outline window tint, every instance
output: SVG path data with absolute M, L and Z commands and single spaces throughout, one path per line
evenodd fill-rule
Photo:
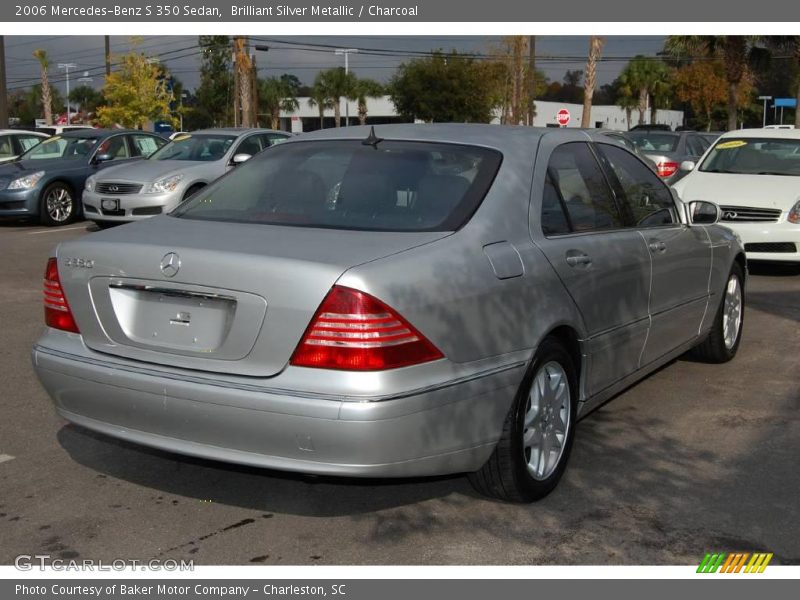
M 622 227 L 622 221 L 600 167 L 587 144 L 577 142 L 561 145 L 552 153 L 548 166 L 548 174 L 560 194 L 574 231 L 600 230 Z
M 541 222 L 543 233 L 546 235 L 555 235 L 569 233 L 571 229 L 566 216 L 561 198 L 552 179 L 548 173 L 545 183 L 543 196 Z
M 597 147 L 606 159 L 621 187 L 625 202 L 632 215 L 634 223 L 638 226 L 648 227 L 672 224 L 678 222 L 675 206 L 671 195 L 668 189 L 651 170 L 633 155 L 617 147 L 606 144 L 597 144 Z
M 135 134 L 130 136 L 131 145 L 133 156 L 141 156 L 148 157 L 161 147 L 167 143 L 166 140 L 153 136 Z
M 0 136 L 0 158 L 9 158 L 15 156 L 15 154 L 12 142 L 11 136 L 6 135 L 4 136 Z
M 374 146 L 364 144 L 361 140 L 345 141 L 315 141 L 280 144 L 264 152 L 198 193 L 174 212 L 176 216 L 197 219 L 360 230 L 419 231 L 449 231 L 457 229 L 473 214 L 491 185 L 501 161 L 501 155 L 496 151 L 470 146 L 385 140 Z
M 252 135 L 243 140 L 239 145 L 234 152 L 234 155 L 239 154 L 247 154 L 253 156 L 262 150 L 262 146 L 260 140 L 260 135 Z

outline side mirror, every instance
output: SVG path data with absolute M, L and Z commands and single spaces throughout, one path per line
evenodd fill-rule
M 95 155 L 93 162 L 96 164 L 113 160 L 113 156 L 110 154 L 105 153 L 103 154 L 99 154 Z
M 682 171 L 689 172 L 694 170 L 696 166 L 696 162 L 687 160 L 680 163 L 680 170 Z
M 688 204 L 691 224 L 702 225 L 711 225 L 719 222 L 721 215 L 721 211 L 718 205 L 712 202 L 706 201 L 693 201 Z
M 232 161 L 231 161 L 233 165 L 238 165 L 245 162 L 251 158 L 252 158 L 252 155 L 244 153 L 240 153 L 233 156 Z

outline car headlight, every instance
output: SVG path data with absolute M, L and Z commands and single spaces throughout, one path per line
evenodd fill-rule
M 788 221 L 795 224 L 800 224 L 800 200 L 798 200 L 789 212 L 787 218 Z
M 88 191 L 94 191 L 96 180 L 94 176 L 91 176 L 86 179 L 85 184 L 85 189 Z
M 8 185 L 8 189 L 14 190 L 17 189 L 29 189 L 34 187 L 41 179 L 44 175 L 46 171 L 41 171 L 23 176 L 14 180 Z
M 147 193 L 156 193 L 171 192 L 175 190 L 184 177 L 182 174 L 177 174 L 156 181 L 148 186 Z

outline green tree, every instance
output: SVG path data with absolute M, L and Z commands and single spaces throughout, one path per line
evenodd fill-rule
M 200 83 L 195 93 L 197 100 L 196 110 L 198 114 L 194 115 L 196 119 L 205 121 L 204 125 L 223 126 L 231 122 L 232 118 L 233 83 L 232 70 L 232 48 L 230 38 L 226 36 L 199 36 L 199 43 L 202 53 L 200 76 Z
M 330 98 L 330 94 L 326 86 L 326 81 L 322 78 L 322 73 L 318 73 L 310 90 L 308 102 L 309 107 L 317 107 L 319 112 L 320 124 L 320 129 L 324 128 L 324 110 L 333 108 L 333 104 Z
M 43 109 L 43 113 L 46 124 L 51 125 L 53 122 L 53 116 L 51 98 L 51 91 L 48 74 L 49 64 L 49 58 L 45 50 L 41 49 L 35 49 L 33 55 L 39 62 L 40 66 L 41 88 L 42 93 L 41 100 Z
M 299 80 L 293 75 L 284 74 L 280 77 L 272 77 L 258 81 L 258 94 L 259 108 L 270 117 L 272 129 L 280 129 L 280 111 L 288 112 L 296 110 L 299 106 L 297 95 L 300 85 Z
M 664 98 L 668 96 L 668 90 L 667 83 L 669 71 L 665 64 L 660 60 L 649 58 L 642 55 L 637 55 L 628 63 L 619 76 L 620 89 L 626 92 L 618 97 L 618 105 L 621 98 L 625 99 L 625 94 L 637 98 L 636 107 L 639 113 L 639 119 L 638 124 L 644 124 L 648 104 L 657 108 L 657 100 L 663 102 Z M 651 112 L 651 118 L 656 114 Z
M 353 97 L 354 93 L 356 77 L 353 73 L 346 72 L 342 66 L 324 71 L 319 74 L 321 88 L 325 90 L 328 96 L 328 99 L 334 110 L 336 127 L 341 127 L 341 98 L 345 97 L 349 98 Z
M 747 75 L 749 63 L 757 58 L 759 51 L 757 47 L 758 38 L 753 36 L 669 36 L 665 44 L 665 53 L 677 59 L 684 59 L 688 57 L 719 57 L 724 62 L 727 85 L 728 130 L 735 130 L 738 124 L 737 113 L 739 102 L 738 88 Z
M 401 116 L 409 120 L 417 118 L 430 122 L 490 122 L 493 98 L 491 91 L 486 89 L 482 76 L 483 72 L 473 59 L 462 56 L 454 51 L 447 54 L 436 52 L 431 57 L 415 59 L 401 65 L 390 82 L 389 93 L 397 111 Z
M 384 93 L 384 87 L 377 81 L 367 78 L 360 78 L 355 80 L 351 96 L 349 98 L 357 102 L 357 106 L 359 121 L 361 125 L 365 125 L 368 113 L 367 102 L 368 98 L 380 98 Z
M 99 122 L 108 128 L 117 124 L 131 128 L 143 128 L 148 121 L 161 120 L 177 125 L 177 121 L 171 114 L 171 104 L 174 98 L 158 65 L 153 63 L 143 54 L 135 50 L 119 58 L 119 69 L 107 76 L 103 92 L 106 104 L 98 108 L 97 114 Z
M 104 100 L 102 93 L 90 86 L 86 85 L 82 85 L 71 89 L 69 97 L 70 102 L 78 105 L 83 112 L 88 113 L 94 113 L 99 106 L 103 104 Z

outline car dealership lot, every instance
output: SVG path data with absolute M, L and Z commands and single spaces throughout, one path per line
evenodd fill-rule
M 134 446 L 69 425 L 55 415 L 30 366 L 29 349 L 42 330 L 41 282 L 48 251 L 59 241 L 86 235 L 94 226 L 79 223 L 60 229 L 0 222 L 0 359 L 0 564 L 11 564 L 19 554 L 46 554 L 63 559 L 193 559 L 199 564 L 697 564 L 707 550 L 775 552 L 773 563 L 800 563 L 800 480 L 796 469 L 800 448 L 800 380 L 796 372 L 800 346 L 800 270 L 789 267 L 754 269 L 749 281 L 744 336 L 738 357 L 729 364 L 711 366 L 682 360 L 671 363 L 580 422 L 570 466 L 557 491 L 532 506 L 503 504 L 479 497 L 463 476 L 409 481 L 370 481 L 311 478 L 186 458 Z

